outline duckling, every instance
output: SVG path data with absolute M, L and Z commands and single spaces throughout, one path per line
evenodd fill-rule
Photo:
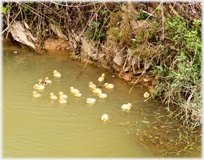
M 75 88 L 71 86 L 70 89 L 70 90 L 72 94 L 79 93 L 79 90 L 77 89 L 73 89 Z
M 86 103 L 91 104 L 93 104 L 96 100 L 97 99 L 91 98 L 87 98 Z
M 50 98 L 53 99 L 57 99 L 57 96 L 52 93 L 50 93 Z
M 32 92 L 34 97 L 37 98 L 43 96 L 35 91 L 34 91 Z
M 47 77 L 45 77 L 45 82 L 49 83 L 48 84 L 53 82 Z
M 38 80 L 40 85 L 47 85 L 47 82 L 46 81 L 42 81 L 42 79 L 40 79 Z
M 32 88 L 39 90 L 43 90 L 45 87 L 44 86 L 39 84 L 34 84 L 36 85 Z
M 92 88 L 92 92 L 97 94 L 102 93 L 101 89 L 94 87 Z
M 54 70 L 53 73 L 54 76 L 57 77 L 61 77 L 61 75 L 58 71 L 57 73 L 57 70 Z
M 106 98 L 107 96 L 108 95 L 104 93 L 100 93 L 98 94 L 99 98 Z
M 63 98 L 59 98 L 59 103 L 63 104 L 68 103 L 66 102 L 68 101 Z
M 101 118 L 102 121 L 106 122 L 106 121 L 110 122 L 108 118 L 108 115 L 107 114 L 103 114 Z
M 83 95 L 80 93 L 74 93 L 74 96 L 77 97 L 81 97 Z
M 61 97 L 59 98 L 68 98 L 68 96 L 64 94 L 63 94 L 62 90 L 61 93 L 60 91 L 58 95 Z
M 114 85 L 110 83 L 108 83 L 110 84 L 106 83 L 104 84 L 105 88 L 110 89 L 114 88 Z
M 150 97 L 150 93 L 146 92 L 144 94 L 144 98 L 149 98 Z
M 89 82 L 89 87 L 92 89 L 94 86 L 96 89 L 96 85 L 94 84 L 93 83 L 93 82 Z
M 101 77 L 98 78 L 99 83 L 100 82 L 104 81 L 105 76 L 104 72 L 101 76 Z
M 123 104 L 121 108 L 125 110 L 127 110 L 131 109 L 132 105 L 133 104 L 129 103 L 127 104 Z

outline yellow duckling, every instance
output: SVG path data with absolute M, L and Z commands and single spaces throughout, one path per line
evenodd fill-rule
M 101 89 L 94 87 L 92 88 L 92 92 L 97 94 L 102 93 Z
M 53 99 L 57 99 L 57 96 L 52 93 L 50 93 L 50 98 Z
M 39 84 L 34 84 L 36 85 L 32 88 L 39 90 L 43 90 L 45 87 L 44 86 Z
M 45 77 L 45 82 L 49 83 L 48 84 L 53 82 L 47 77 Z
M 35 91 L 33 91 L 33 96 L 36 98 L 43 96 Z
M 57 77 L 61 77 L 61 75 L 58 71 L 57 73 L 57 70 L 54 70 L 53 73 L 54 76 Z
M 99 83 L 100 82 L 104 81 L 105 76 L 104 72 L 101 76 L 101 77 L 98 78 Z
M 89 82 L 89 86 L 91 89 L 95 87 L 96 89 L 96 85 L 94 84 L 93 83 L 93 82 Z
M 63 98 L 59 98 L 59 103 L 63 104 L 68 103 L 66 102 L 68 101 Z
M 73 88 L 71 85 L 70 90 L 72 94 L 79 93 L 79 90 L 74 88 L 74 86 Z
M 110 89 L 114 88 L 114 85 L 110 83 L 108 83 L 110 84 L 106 83 L 104 84 L 105 88 Z
M 61 97 L 59 98 L 68 98 L 68 96 L 64 94 L 63 94 L 62 90 L 61 93 L 60 91 L 58 95 Z
M 127 104 L 123 104 L 121 108 L 125 110 L 127 110 L 131 109 L 132 105 L 133 104 L 129 103 Z
M 150 97 L 150 93 L 146 92 L 144 94 L 144 98 L 149 98 Z
M 47 82 L 43 81 L 41 80 L 43 79 L 40 79 L 38 80 L 40 85 L 47 85 Z
M 83 95 L 80 93 L 74 93 L 74 96 L 77 97 L 81 97 Z
M 108 95 L 104 93 L 100 93 L 98 94 L 99 98 L 106 98 L 107 96 Z
M 102 121 L 106 122 L 106 121 L 110 122 L 108 118 L 108 115 L 107 114 L 103 114 L 101 118 Z
M 93 104 L 96 100 L 97 99 L 91 98 L 87 98 L 86 103 L 91 104 Z

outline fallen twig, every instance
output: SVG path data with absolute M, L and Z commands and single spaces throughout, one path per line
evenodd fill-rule
M 17 17 L 21 11 L 22 10 L 20 10 L 12 21 L 8 26 L 1 34 L 2 34 L 9 29 L 11 25 Z

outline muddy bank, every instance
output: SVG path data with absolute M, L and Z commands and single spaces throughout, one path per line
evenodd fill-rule
M 73 52 L 69 44 L 69 41 L 67 41 L 60 39 L 49 39 L 44 42 L 44 44 L 43 49 L 36 48 L 36 50 L 35 51 L 41 54 L 48 53 L 46 52 L 53 51 L 51 52 L 56 51 L 56 55 L 57 57 L 57 52 L 63 51 L 67 51 L 67 53 L 69 53 L 71 58 L 75 60 L 80 61 L 85 64 L 87 64 L 85 63 L 91 64 L 111 70 L 113 70 L 119 78 L 123 79 L 129 82 L 130 85 L 139 84 L 143 85 L 147 87 L 151 90 L 154 90 L 156 84 L 155 77 L 150 76 L 146 75 L 140 75 L 145 71 L 143 70 L 136 70 L 136 71 L 135 75 L 127 66 L 124 70 L 124 65 L 120 66 L 112 60 L 108 59 L 107 61 L 104 50 L 99 52 L 104 53 L 102 57 L 98 56 L 96 56 L 96 53 L 92 53 L 88 55 L 90 56 L 85 56 L 84 52 L 87 53 L 86 51 L 92 49 L 88 46 L 83 46 L 83 47 L 80 54 L 75 54 L 77 53 Z M 28 49 L 26 46 L 18 43 L 15 43 L 23 48 Z M 12 41 L 10 40 L 3 40 L 4 42 L 2 43 L 12 43 Z

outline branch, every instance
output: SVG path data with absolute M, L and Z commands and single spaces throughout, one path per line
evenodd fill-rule
M 89 58 L 90 60 L 90 55 L 87 59 L 86 63 L 84 67 L 80 73 L 68 83 L 68 85 L 81 75 L 85 69 L 87 65 Z
M 12 21 L 8 26 L 1 34 L 2 34 L 9 29 L 11 25 L 17 17 L 21 11 L 22 10 L 20 10 Z
M 146 20 L 149 19 L 150 16 L 153 16 L 153 14 L 157 9 L 159 7 L 160 7 L 161 4 L 163 4 L 163 2 L 158 5 L 158 6 L 146 19 Z M 139 27 L 140 27 L 147 21 L 143 21 L 145 22 L 141 23 Z
M 55 2 L 51 2 L 53 3 L 61 6 L 72 7 L 82 7 L 89 6 L 94 4 L 94 5 L 98 3 L 102 3 L 101 2 L 91 3 L 84 5 L 79 5 L 73 6 L 67 5 L 59 4 Z
M 163 41 L 164 39 L 164 20 L 163 7 L 163 1 L 162 3 L 162 22 L 163 34 Z

